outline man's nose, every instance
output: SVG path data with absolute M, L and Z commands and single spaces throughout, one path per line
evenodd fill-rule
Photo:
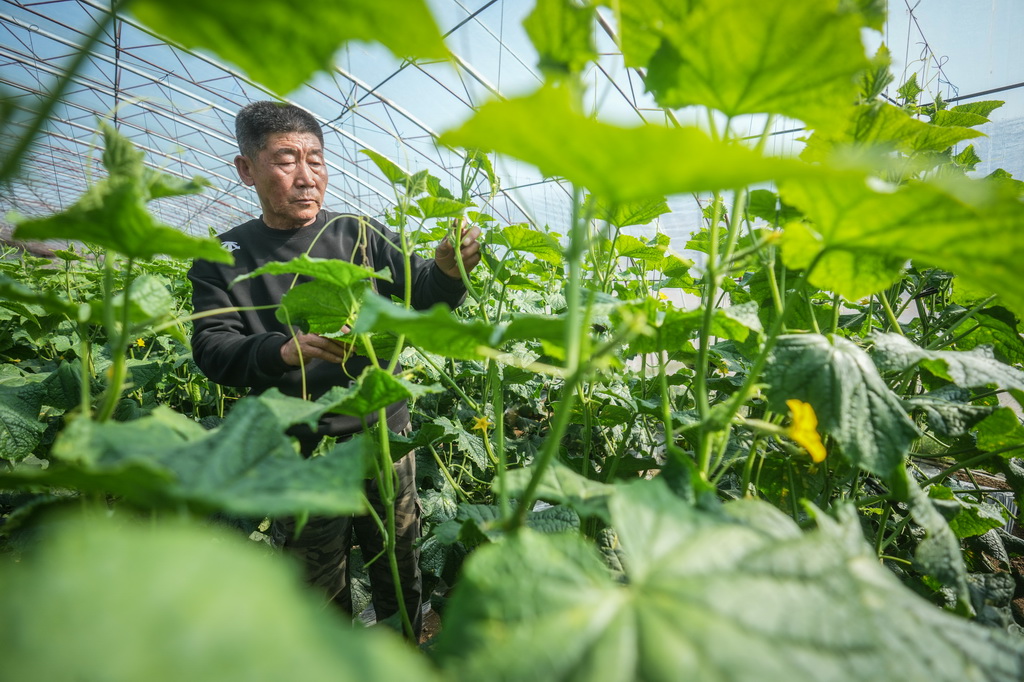
M 303 163 L 298 163 L 297 165 L 295 179 L 296 184 L 304 186 L 310 186 L 315 185 L 315 174 L 309 164 Z

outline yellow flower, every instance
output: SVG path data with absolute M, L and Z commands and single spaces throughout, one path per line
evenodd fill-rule
M 475 418 L 471 430 L 477 430 L 485 432 L 493 425 L 486 416 Z
M 812 460 L 816 463 L 822 462 L 826 456 L 826 451 L 817 429 L 818 422 L 813 406 L 800 400 L 792 399 L 785 401 L 791 412 L 792 422 L 789 428 L 787 434 L 791 439 L 806 449 Z
M 140 338 L 139 338 L 135 341 L 134 345 L 140 348 L 144 348 L 146 344 L 144 339 Z

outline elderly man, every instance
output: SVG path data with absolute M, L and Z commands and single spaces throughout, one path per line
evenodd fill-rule
M 273 261 L 288 261 L 300 255 L 347 260 L 375 270 L 390 269 L 393 282 L 375 281 L 379 294 L 404 296 L 406 276 L 412 277 L 412 305 L 419 310 L 441 301 L 455 308 L 466 297 L 453 246 L 447 239 L 438 246 L 433 261 L 414 256 L 407 274 L 396 235 L 376 221 L 323 209 L 328 178 L 322 130 L 312 115 L 298 107 L 260 100 L 244 107 L 236 117 L 236 136 L 240 152 L 233 162 L 243 183 L 256 189 L 263 214 L 220 235 L 221 242 L 235 255 L 233 267 L 197 259 L 190 270 L 195 312 L 223 311 L 197 320 L 192 341 L 195 362 L 211 380 L 224 385 L 250 388 L 254 394 L 275 387 L 287 395 L 302 396 L 304 371 L 306 392 L 313 400 L 335 385 L 347 385 L 369 365 L 369 358 L 353 354 L 348 346 L 320 335 L 299 333 L 278 321 L 272 307 L 296 283 L 293 275 L 264 275 L 229 286 L 236 277 Z M 296 538 L 292 520 L 275 520 L 272 533 L 276 541 L 303 561 L 308 580 L 349 613 L 352 608 L 347 562 L 354 535 L 366 558 L 377 556 L 384 544 L 379 531 L 370 518 L 312 518 Z M 411 454 L 397 462 L 396 543 L 404 601 L 416 632 L 420 626 L 421 582 L 415 543 L 420 531 L 414 460 Z M 345 439 L 363 429 L 359 419 L 338 415 L 326 415 L 315 430 L 299 427 L 294 432 L 305 455 L 311 454 L 323 436 Z M 383 558 L 371 564 L 370 573 L 373 600 L 378 620 L 399 611 L 390 569 Z M 460 247 L 463 266 L 468 272 L 480 261 L 479 228 L 464 231 Z M 404 401 L 387 407 L 387 427 L 399 433 L 409 427 L 408 408 Z M 374 481 L 367 484 L 367 495 L 381 519 L 385 513 Z

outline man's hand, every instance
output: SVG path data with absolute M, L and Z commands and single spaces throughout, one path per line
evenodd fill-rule
M 461 235 L 460 250 L 462 262 L 467 274 L 481 261 L 480 245 L 478 241 L 481 232 L 479 226 L 473 226 L 467 230 L 464 220 L 460 231 Z M 450 239 L 446 238 L 438 246 L 435 253 L 435 261 L 442 272 L 452 279 L 462 279 L 456 258 L 456 254 Z
M 312 359 L 320 359 L 332 363 L 341 364 L 351 353 L 351 344 L 331 339 L 315 334 L 299 334 L 281 346 L 281 356 L 285 363 L 291 366 L 300 366 L 299 356 L 301 352 L 302 362 L 307 362 Z M 344 327 L 342 331 L 349 331 Z

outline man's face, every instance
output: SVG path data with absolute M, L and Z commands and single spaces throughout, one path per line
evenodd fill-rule
M 265 147 L 253 158 L 239 155 L 235 159 L 236 168 L 244 184 L 254 187 L 260 200 L 264 221 L 269 227 L 277 229 L 293 229 L 313 223 L 322 205 L 327 184 L 328 175 L 323 156 L 323 149 L 316 135 L 309 133 L 276 133 L 268 136 Z

